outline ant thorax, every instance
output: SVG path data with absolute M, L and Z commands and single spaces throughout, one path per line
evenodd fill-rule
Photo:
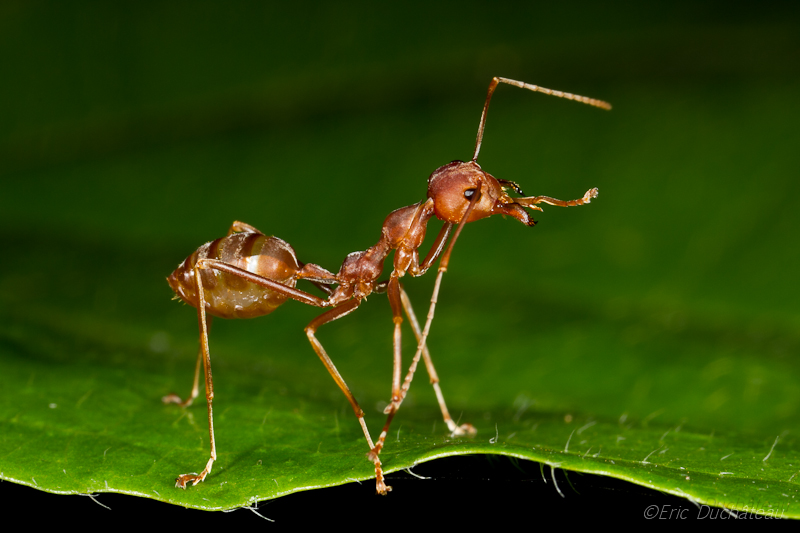
M 362 300 L 374 291 L 379 277 L 383 271 L 385 260 L 391 251 L 395 250 L 392 277 L 402 277 L 410 267 L 415 273 L 419 263 L 417 251 L 425 237 L 427 223 L 433 215 L 433 202 L 429 200 L 398 209 L 389 214 L 384 222 L 380 240 L 373 246 L 365 251 L 353 252 L 346 257 L 336 277 L 339 285 L 331 298 L 333 305 L 351 298 Z

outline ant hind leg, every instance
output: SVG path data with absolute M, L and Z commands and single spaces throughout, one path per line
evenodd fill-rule
M 181 474 L 176 481 L 176 487 L 186 488 L 187 482 L 196 485 L 203 481 L 210 472 L 213 464 L 217 458 L 213 422 L 212 402 L 214 395 L 210 361 L 210 355 L 208 341 L 208 323 L 204 304 L 205 300 L 204 291 L 200 271 L 203 266 L 197 265 L 194 270 L 198 293 L 198 320 L 200 332 L 201 352 L 205 376 L 205 382 L 210 443 L 210 457 L 203 471 L 199 474 Z
M 195 369 L 193 384 L 191 392 L 189 396 L 186 400 L 181 400 L 180 396 L 174 393 L 171 393 L 161 398 L 163 403 L 174 403 L 178 404 L 182 407 L 186 407 L 190 406 L 198 395 L 199 391 L 199 375 L 203 354 L 202 345 L 198 348 L 198 352 Z M 206 331 L 210 329 L 212 318 L 211 316 L 206 316 Z
M 348 400 L 359 422 L 370 449 L 367 457 L 374 463 L 376 478 L 376 492 L 384 495 L 392 488 L 385 484 L 381 463 L 376 453 L 374 444 L 364 419 L 364 411 L 360 406 L 341 375 L 315 335 L 317 329 L 321 326 L 338 319 L 354 311 L 361 303 L 357 300 L 350 300 L 337 307 L 327 311 L 312 321 L 305 329 L 309 342 L 326 368 Z

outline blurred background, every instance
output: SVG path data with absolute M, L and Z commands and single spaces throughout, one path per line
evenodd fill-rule
M 663 408 L 669 421 L 754 431 L 783 430 L 797 421 L 800 399 L 798 353 L 800 346 L 798 214 L 800 128 L 800 9 L 796 2 L 732 2 L 571 3 L 463 2 L 453 3 L 405 2 L 399 7 L 344 3 L 76 2 L 3 2 L 0 6 L 0 205 L 0 317 L 18 316 L 123 323 L 157 350 L 165 342 L 185 347 L 181 369 L 189 371 L 197 325 L 188 310 L 174 303 L 163 278 L 201 243 L 223 235 L 233 220 L 242 220 L 292 243 L 300 260 L 336 270 L 347 253 L 373 245 L 388 212 L 424 199 L 429 172 L 454 159 L 470 159 L 487 85 L 497 75 L 610 101 L 611 113 L 501 85 L 493 100 L 479 162 L 493 176 L 518 182 L 527 194 L 572 199 L 597 186 L 599 199 L 580 209 L 545 208 L 535 229 L 501 217 L 465 227 L 445 279 L 431 344 L 436 353 L 465 353 L 463 359 L 449 362 L 456 398 L 490 393 L 498 384 L 465 379 L 504 364 L 528 380 L 540 407 L 590 404 L 597 414 L 631 412 L 641 417 Z M 219 325 L 217 342 L 244 351 L 265 341 L 292 347 L 299 372 L 320 367 L 301 334 L 314 312 L 288 304 L 269 324 Z M 376 344 L 384 351 L 391 341 L 386 300 L 376 295 L 375 312 L 330 329 L 336 352 L 386 377 L 392 362 L 368 360 Z M 432 279 L 406 282 L 420 315 L 430 294 Z M 589 369 L 573 379 L 560 378 L 577 367 Z M 533 343 L 540 352 L 534 359 L 521 351 Z

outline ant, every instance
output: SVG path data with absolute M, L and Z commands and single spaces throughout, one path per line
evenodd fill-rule
M 222 318 L 250 318 L 269 314 L 289 299 L 327 310 L 310 322 L 305 331 L 311 345 L 349 402 L 360 424 L 369 447 L 368 459 L 374 463 L 377 493 L 385 495 L 392 488 L 385 483 L 379 455 L 384 446 L 389 427 L 405 397 L 420 359 L 424 359 L 445 423 L 453 436 L 476 435 L 476 429 L 470 424 L 456 424 L 448 412 L 426 343 L 434 313 L 442 278 L 448 267 L 453 247 L 465 224 L 498 214 L 511 216 L 529 227 L 537 224 L 524 208 L 541 211 L 540 203 L 564 207 L 588 204 L 599 193 L 597 188 L 590 189 L 581 199 L 564 201 L 545 196 L 526 197 L 516 183 L 494 177 L 482 170 L 477 163 L 491 97 L 500 83 L 573 100 L 604 109 L 612 108 L 606 102 L 495 76 L 489 86 L 480 122 L 473 157 L 469 162 L 454 161 L 435 170 L 429 177 L 427 198 L 419 203 L 395 210 L 385 218 L 379 242 L 367 250 L 349 253 L 336 275 L 315 264 L 299 262 L 290 244 L 274 236 L 268 236 L 246 223 L 235 221 L 225 237 L 203 244 L 168 277 L 168 283 L 180 299 L 197 309 L 200 343 L 191 395 L 183 401 L 175 394 L 166 395 L 162 401 L 188 407 L 197 396 L 201 360 L 204 370 L 210 440 L 210 457 L 201 474 L 183 474 L 176 479 L 176 488 L 204 481 L 217 457 L 213 425 L 212 402 L 214 396 L 208 337 L 211 315 Z M 372 292 L 387 293 L 394 321 L 392 391 L 390 403 L 384 411 L 387 418 L 377 443 L 373 442 L 364 419 L 364 412 L 316 336 L 319 327 L 352 313 Z M 424 274 L 441 257 L 425 326 L 421 329 L 400 279 L 406 274 L 416 277 Z M 417 349 L 405 379 L 401 380 L 401 338 L 402 310 L 406 315 L 418 341 Z M 428 222 L 434 216 L 445 222 L 426 255 L 420 262 L 419 249 L 423 242 Z M 326 294 L 323 298 L 295 288 L 298 280 L 307 280 Z M 395 254 L 389 280 L 379 281 L 386 258 L 393 249 Z M 521 197 L 508 196 L 511 189 Z

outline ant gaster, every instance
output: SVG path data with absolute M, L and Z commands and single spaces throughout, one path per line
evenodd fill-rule
M 299 262 L 291 245 L 276 237 L 267 236 L 252 226 L 235 221 L 226 236 L 203 245 L 181 264 L 168 278 L 168 283 L 180 299 L 198 309 L 200 344 L 191 395 L 183 402 L 175 393 L 164 397 L 163 402 L 189 406 L 197 396 L 201 360 L 204 369 L 210 440 L 210 457 L 201 474 L 184 474 L 177 477 L 176 486 L 181 488 L 204 481 L 217 457 L 212 412 L 213 387 L 208 341 L 209 315 L 225 318 L 249 318 L 268 314 L 290 299 L 327 310 L 310 322 L 305 331 L 313 348 L 351 405 L 360 424 L 369 447 L 368 458 L 374 463 L 377 493 L 385 494 L 392 489 L 385 484 L 379 455 L 385 443 L 388 429 L 407 392 L 420 358 L 424 360 L 448 430 L 454 435 L 473 435 L 477 432 L 471 424 L 456 424 L 448 412 L 426 344 L 443 274 L 447 269 L 453 246 L 465 224 L 497 214 L 508 215 L 529 226 L 536 224 L 526 209 L 540 210 L 539 203 L 566 207 L 586 204 L 599 193 L 595 187 L 578 200 L 563 201 L 545 196 L 525 197 L 517 183 L 493 177 L 481 169 L 477 162 L 491 96 L 500 82 L 577 101 L 610 110 L 606 102 L 495 76 L 490 83 L 479 126 L 473 157 L 468 162 L 455 161 L 438 168 L 429 176 L 427 199 L 392 212 L 385 218 L 379 242 L 367 250 L 348 254 L 337 275 L 315 264 Z M 316 336 L 319 327 L 352 313 L 372 292 L 388 294 L 394 321 L 392 395 L 385 412 L 387 419 L 378 440 L 374 444 L 364 419 L 364 412 Z M 400 279 L 406 274 L 422 276 L 441 256 L 426 324 L 420 327 Z M 401 327 L 403 309 L 418 341 L 418 347 L 405 379 L 401 379 Z M 424 240 L 428 221 L 435 216 L 444 223 L 426 256 L 420 262 L 419 249 Z M 297 280 L 307 280 L 324 292 L 326 299 L 295 288 Z M 389 280 L 379 281 L 387 256 L 393 249 L 394 256 Z M 522 197 L 510 197 L 509 189 Z

